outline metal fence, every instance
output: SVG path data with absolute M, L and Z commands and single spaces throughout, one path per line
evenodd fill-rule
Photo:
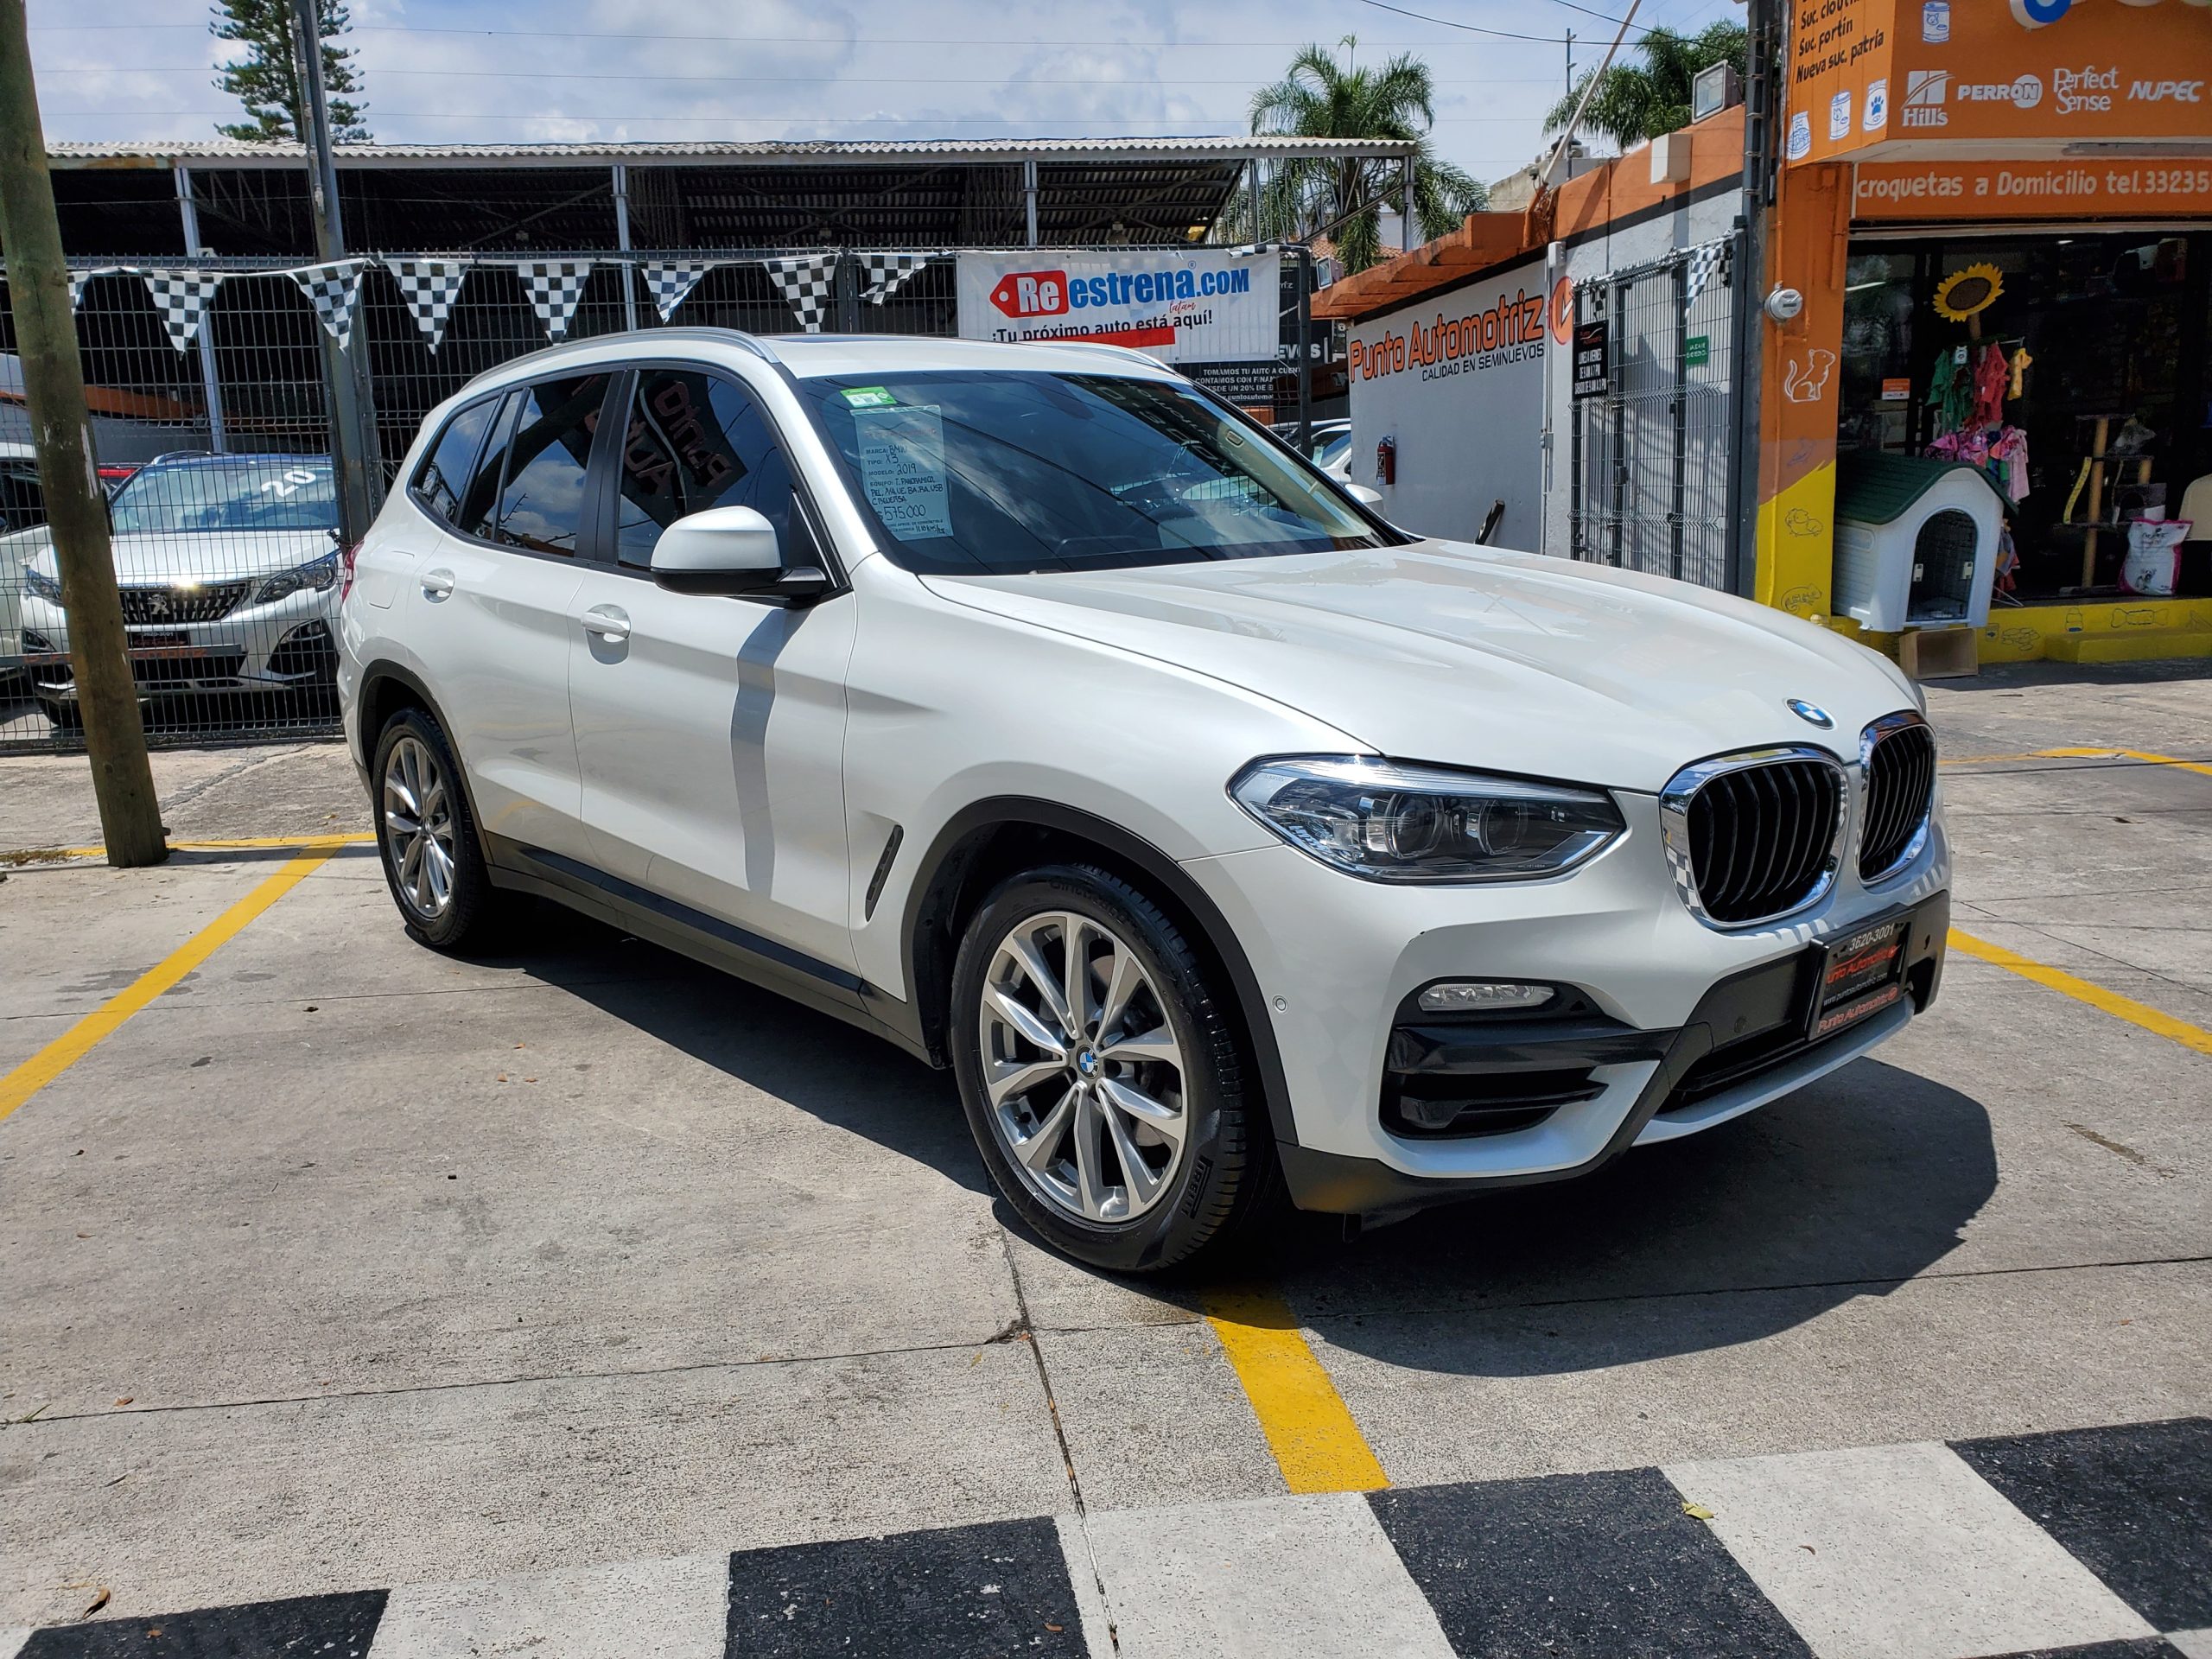
M 150 742 L 175 746 L 325 735 L 336 730 L 334 640 L 339 588 L 324 329 L 340 338 L 373 419 L 376 484 L 388 486 L 426 413 L 480 372 L 549 343 L 668 322 L 787 334 L 809 324 L 847 333 L 957 334 L 953 255 L 679 251 L 537 254 L 528 260 L 390 255 L 333 269 L 235 259 L 117 261 L 72 275 L 95 452 L 110 484 L 116 563 Z M 44 533 L 3 270 L 0 274 L 0 753 L 70 748 L 81 742 L 55 563 Z
M 1742 480 L 1731 373 L 1739 272 L 1745 264 L 1739 233 L 1576 285 L 1577 327 L 1604 324 L 1605 353 L 1603 391 L 1575 398 L 1570 423 L 1570 527 L 1572 556 L 1733 591 L 1741 553 L 1737 507 Z

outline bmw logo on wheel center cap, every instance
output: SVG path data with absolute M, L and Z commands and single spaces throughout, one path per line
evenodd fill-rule
M 1817 705 L 1801 698 L 1789 698 L 1785 705 L 1801 718 L 1821 729 L 1833 729 L 1834 723 L 1834 719 L 1827 711 Z
M 1095 1052 L 1086 1049 L 1079 1053 L 1077 1062 L 1077 1070 L 1086 1077 L 1096 1074 L 1099 1065 L 1098 1058 Z

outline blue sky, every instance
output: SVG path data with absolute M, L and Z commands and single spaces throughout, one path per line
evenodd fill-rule
M 1277 73 L 1300 42 L 1356 36 L 1362 62 L 1410 48 L 1427 58 L 1439 81 L 1437 142 L 1443 153 L 1484 180 L 1509 173 L 1536 151 L 1542 112 L 1561 91 L 1567 29 L 1581 66 L 1602 53 L 1628 0 L 1392 0 L 1397 11 L 1366 0 L 1102 0 L 1102 3 L 1014 6 L 976 0 L 744 0 L 721 7 L 678 0 L 353 0 L 353 35 L 375 136 L 395 142 L 823 137 L 1073 137 L 1243 131 L 1252 88 Z M 34 62 L 48 133 L 56 139 L 155 139 L 212 136 L 226 101 L 209 83 L 226 47 L 208 36 L 199 0 L 29 0 Z M 1646 0 L 1637 20 L 1694 29 L 1743 14 L 1736 0 Z M 1414 18 L 1407 13 L 1540 40 L 1514 40 Z

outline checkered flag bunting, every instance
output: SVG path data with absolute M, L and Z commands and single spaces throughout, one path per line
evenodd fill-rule
M 428 349 L 435 353 L 440 345 L 470 266 L 464 261 L 439 259 L 388 259 L 384 262 L 421 331 L 428 337 Z
M 1694 304 L 1717 272 L 1722 286 L 1727 286 L 1730 281 L 1732 242 L 1727 238 L 1717 238 L 1691 251 L 1686 266 L 1686 304 Z
M 658 315 L 664 324 L 671 319 L 673 312 L 690 294 L 705 274 L 715 266 L 713 262 L 664 262 L 643 264 L 639 269 Z
M 772 282 L 795 311 L 805 333 L 821 333 L 823 317 L 830 307 L 833 289 L 833 275 L 838 254 L 825 254 L 767 259 L 763 262 Z
M 186 352 L 198 332 L 225 277 L 221 272 L 165 270 L 149 270 L 141 273 L 153 302 L 161 314 L 173 346 L 179 353 Z
M 70 304 L 73 315 L 80 308 L 83 292 L 89 281 L 95 277 L 112 273 L 117 268 L 97 268 L 89 270 L 71 271 L 68 275 Z
M 583 287 L 595 262 L 587 260 L 558 262 L 519 261 L 514 266 L 550 340 L 556 344 L 565 339 Z
M 864 296 L 868 303 L 879 306 L 926 266 L 929 256 L 922 253 L 881 252 L 860 255 L 866 278 Z
M 283 273 L 291 277 L 315 306 L 320 323 L 334 336 L 341 351 L 347 349 L 358 306 L 361 280 L 369 262 L 362 259 L 349 259 L 297 269 Z

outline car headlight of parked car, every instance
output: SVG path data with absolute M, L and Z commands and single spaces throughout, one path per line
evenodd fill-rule
M 1470 882 L 1531 878 L 1560 874 L 1589 860 L 1624 832 L 1624 823 L 1611 798 L 1602 791 L 1360 757 L 1280 757 L 1255 762 L 1233 780 L 1230 793 L 1248 812 L 1295 848 L 1332 867 L 1367 879 L 1395 882 Z
M 38 598 L 57 605 L 62 602 L 61 585 L 56 577 L 48 575 L 34 566 L 26 566 L 23 572 L 25 590 Z
M 266 580 L 255 595 L 253 602 L 257 605 L 271 603 L 300 591 L 327 591 L 335 585 L 340 575 L 340 556 L 335 551 Z

